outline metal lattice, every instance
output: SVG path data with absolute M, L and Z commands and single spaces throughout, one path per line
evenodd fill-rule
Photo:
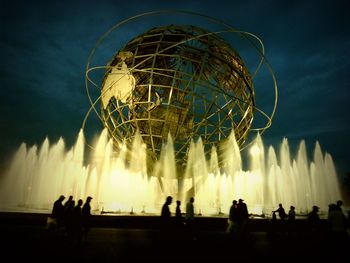
M 118 51 L 108 65 L 101 90 L 102 96 L 107 102 L 102 108 L 102 120 L 115 142 L 126 140 L 131 142 L 138 130 L 152 157 L 158 158 L 162 145 L 170 133 L 173 138 L 176 162 L 186 162 L 187 154 L 191 140 L 201 137 L 205 151 L 209 152 L 212 146 L 226 139 L 233 129 L 239 146 L 242 146 L 247 138 L 253 119 L 255 104 L 253 84 L 249 73 L 238 53 L 227 43 L 217 35 L 197 27 L 172 25 L 152 29 L 128 42 L 125 47 Z M 110 82 L 109 77 L 118 72 L 120 76 L 119 80 L 126 75 L 133 80 L 132 87 L 124 92 L 120 91 L 119 95 L 104 97 L 118 80 Z

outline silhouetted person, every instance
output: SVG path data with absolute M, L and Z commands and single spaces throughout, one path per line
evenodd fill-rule
M 64 204 L 64 210 L 68 207 L 70 202 L 73 201 L 73 197 L 74 196 L 70 195 L 67 200 Z
M 78 246 L 81 242 L 82 236 L 82 210 L 83 200 L 81 199 L 79 199 L 76 206 L 74 207 L 73 212 L 72 224 L 73 236 L 73 244 L 78 244 Z
M 295 230 L 295 221 L 296 217 L 295 208 L 294 206 L 290 206 L 290 209 L 288 213 L 288 222 L 289 234 L 294 234 Z
M 187 203 L 186 204 L 186 218 L 185 216 L 186 222 L 186 227 L 189 234 L 192 238 L 195 238 L 194 229 L 194 197 L 191 197 Z
M 72 240 L 73 238 L 74 230 L 73 213 L 75 205 L 75 201 L 73 200 L 71 201 L 70 201 L 66 208 L 64 212 L 64 222 L 66 233 L 69 239 Z
M 187 201 L 186 208 L 186 220 L 193 220 L 194 218 L 194 199 L 192 196 L 188 202 Z
M 176 203 L 175 217 L 176 219 L 177 224 L 180 228 L 182 226 L 183 220 L 181 209 L 181 201 L 177 200 Z
M 311 238 L 314 242 L 314 243 L 318 243 L 320 240 L 321 235 L 320 230 L 320 218 L 318 213 L 319 211 L 319 207 L 315 205 L 312 207 L 312 211 L 308 214 L 308 221 L 310 230 Z
M 163 230 L 168 230 L 170 229 L 171 221 L 171 213 L 169 207 L 169 206 L 172 202 L 172 198 L 173 199 L 171 196 L 167 196 L 166 200 L 162 207 L 161 214 L 161 226 Z
M 232 204 L 229 211 L 229 219 L 227 232 L 232 233 L 237 231 L 238 225 L 238 214 L 237 201 L 235 200 L 233 200 Z
M 312 210 L 308 215 L 308 220 L 311 230 L 315 230 L 318 229 L 320 221 L 320 218 L 318 214 L 319 210 L 319 207 L 314 205 L 312 208 Z
M 290 209 L 288 213 L 288 218 L 290 221 L 294 221 L 296 216 L 295 209 L 295 207 L 294 206 L 290 206 Z
M 341 209 L 342 201 L 338 201 L 336 206 L 334 203 L 329 206 L 328 219 L 329 226 L 330 230 L 330 235 L 332 244 L 338 246 L 343 245 L 343 243 L 347 242 L 348 235 L 347 230 L 347 221 L 346 217 Z
M 54 230 L 59 230 L 63 225 L 64 207 L 62 203 L 65 198 L 65 196 L 64 195 L 60 195 L 60 197 L 54 202 L 53 206 L 52 213 L 51 217 L 55 219 L 56 223 L 56 229 Z
M 68 234 L 68 227 L 67 218 L 66 214 L 68 214 L 71 212 L 70 214 L 73 214 L 72 213 L 72 208 L 73 208 L 74 208 L 75 202 L 72 195 L 70 195 L 67 200 L 64 204 L 63 221 L 63 223 L 66 234 Z M 72 206 L 71 205 L 73 201 L 73 207 Z M 68 209 L 70 209 L 70 211 L 67 212 Z
M 180 205 L 181 207 L 181 201 L 177 200 L 176 202 L 176 206 L 175 217 L 178 219 L 182 219 L 181 209 Z
M 91 226 L 91 208 L 90 203 L 92 199 L 92 197 L 88 196 L 82 208 L 82 222 L 83 240 L 85 242 L 87 242 L 87 236 Z
M 237 222 L 238 218 L 237 203 L 236 199 L 235 201 L 234 199 L 230 208 L 229 215 L 229 219 L 233 222 Z
M 239 199 L 238 201 L 237 208 L 237 214 L 238 230 L 241 237 L 244 237 L 246 233 L 246 228 L 248 223 L 249 215 L 247 207 L 247 205 L 245 204 L 243 199 Z
M 277 212 L 278 212 L 279 217 L 282 221 L 283 220 L 287 218 L 287 215 L 281 203 L 280 202 L 278 209 L 274 211 Z
M 332 203 L 328 205 L 328 214 L 333 210 L 337 208 L 336 204 L 334 203 Z
M 338 210 L 339 210 L 343 212 L 342 209 L 343 201 L 342 200 L 338 200 L 336 204 L 337 211 Z
M 181 210 L 181 201 L 177 200 L 176 202 L 175 217 L 175 228 L 173 234 L 174 234 L 174 238 L 180 241 L 180 243 L 183 238 L 184 225 L 184 221 Z
M 285 224 L 284 220 L 287 218 L 287 215 L 284 208 L 283 207 L 283 206 L 280 202 L 278 209 L 273 212 L 277 212 L 280 219 L 280 220 L 278 223 L 276 220 L 276 225 L 278 229 L 278 232 L 280 232 L 280 234 L 285 234 L 286 227 Z

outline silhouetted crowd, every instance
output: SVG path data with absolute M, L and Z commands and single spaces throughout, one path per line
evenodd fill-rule
M 291 205 L 287 214 L 281 202 L 277 209 L 272 211 L 272 216 L 268 232 L 270 236 L 279 242 L 281 237 L 293 238 L 298 233 L 308 233 L 311 242 L 317 242 L 326 235 L 328 241 L 337 246 L 343 244 L 348 244 L 349 240 L 348 230 L 350 226 L 349 219 L 344 213 L 342 208 L 343 202 L 339 199 L 337 202 L 329 204 L 328 213 L 326 220 L 320 220 L 319 207 L 314 204 L 311 211 L 306 215 L 306 219 L 301 226 L 305 227 L 300 231 L 301 224 L 297 224 L 296 217 L 296 208 Z M 66 202 L 63 203 L 66 197 L 62 195 L 53 203 L 52 214 L 48 219 L 47 226 L 50 231 L 65 234 L 73 244 L 80 244 L 87 241 L 87 237 L 91 226 L 91 208 L 90 203 L 93 197 L 87 196 L 85 204 L 81 198 L 77 202 L 73 200 L 73 196 L 69 196 Z M 189 198 L 186 204 L 186 211 L 182 214 L 181 207 L 181 201 L 177 200 L 176 203 L 175 216 L 173 216 L 169 208 L 173 201 L 173 196 L 167 196 L 160 213 L 160 232 L 164 237 L 169 238 L 169 236 L 184 238 L 189 238 L 186 240 L 196 240 L 198 235 L 198 221 L 195 220 L 195 201 L 194 197 Z M 246 240 L 249 235 L 249 220 L 251 216 L 248 211 L 247 205 L 242 198 L 238 200 L 233 200 L 228 214 L 226 232 L 228 236 L 234 240 Z
M 335 203 L 329 204 L 328 215 L 326 220 L 320 220 L 319 207 L 314 205 L 309 213 L 305 215 L 306 224 L 303 224 L 303 229 L 298 229 L 299 226 L 296 222 L 296 214 L 295 207 L 291 205 L 287 214 L 281 202 L 276 210 L 272 211 L 271 227 L 269 231 L 273 235 L 285 235 L 291 237 L 295 236 L 297 232 L 305 232 L 312 238 L 316 240 L 324 236 L 334 244 L 338 244 L 349 240 L 348 232 L 350 227 L 350 220 L 344 213 L 342 208 L 343 202 L 339 200 Z M 178 199 L 176 202 L 175 221 L 171 216 L 169 206 L 172 202 L 173 198 L 168 195 L 161 211 L 161 228 L 168 232 L 170 228 L 175 229 L 187 229 L 191 236 L 195 236 L 195 231 L 196 227 L 194 221 L 194 199 L 192 196 L 186 204 L 186 209 L 185 218 L 182 218 L 181 208 L 180 207 L 181 203 Z M 233 200 L 232 204 L 230 208 L 227 223 L 226 233 L 235 238 L 240 239 L 247 237 L 249 230 L 248 226 L 250 215 L 247 206 L 243 199 Z
M 51 215 L 48 219 L 47 226 L 49 230 L 59 233 L 61 232 L 65 234 L 73 244 L 79 244 L 87 241 L 87 236 L 91 226 L 91 208 L 90 204 L 92 197 L 88 196 L 86 199 L 85 204 L 81 198 L 76 203 L 72 196 L 69 196 L 66 202 L 64 204 L 65 197 L 66 196 L 62 195 L 54 202 Z
M 341 199 L 336 202 L 329 204 L 327 217 L 324 217 L 321 221 L 320 214 L 320 209 L 318 206 L 314 205 L 309 213 L 304 216 L 305 220 L 303 225 L 296 221 L 295 206 L 290 206 L 288 214 L 285 211 L 282 204 L 279 204 L 278 208 L 273 212 L 269 234 L 271 239 L 277 242 L 295 240 L 296 236 L 299 243 L 303 239 L 307 240 L 310 247 L 315 247 L 322 250 L 323 248 L 332 251 L 336 251 L 349 245 L 350 240 L 349 237 L 350 219 L 345 214 L 342 208 L 343 203 Z

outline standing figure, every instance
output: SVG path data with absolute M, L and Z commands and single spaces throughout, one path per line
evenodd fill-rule
M 60 195 L 60 197 L 54 202 L 51 216 L 54 220 L 56 225 L 54 228 L 54 230 L 58 231 L 63 225 L 64 208 L 63 203 L 62 203 L 65 198 L 65 196 L 64 195 Z
M 192 196 L 188 202 L 187 201 L 186 208 L 186 220 L 193 220 L 194 218 L 194 207 L 193 202 L 194 204 L 194 199 Z
M 181 205 L 181 201 L 177 200 L 176 203 L 176 209 L 175 216 L 177 224 L 180 227 L 182 224 L 182 220 Z
M 249 215 L 247 207 L 247 205 L 245 204 L 243 199 L 239 199 L 237 206 L 237 216 L 238 230 L 240 237 L 245 237 L 247 224 L 248 223 Z
M 191 197 L 187 203 L 186 206 L 186 215 L 185 220 L 186 218 L 186 224 L 187 230 L 191 238 L 195 239 L 194 226 L 194 197 Z
M 314 248 L 318 247 L 323 238 L 323 236 L 321 232 L 320 222 L 320 218 L 318 213 L 319 211 L 319 207 L 315 205 L 312 207 L 312 211 L 308 214 L 308 219 L 310 235 L 311 246 Z
M 295 219 L 296 214 L 295 212 L 295 208 L 294 206 L 290 206 L 290 209 L 288 213 L 288 218 L 290 221 L 294 221 Z
M 82 222 L 83 240 L 85 242 L 87 242 L 87 236 L 91 226 L 91 208 L 90 203 L 92 199 L 92 197 L 88 196 L 82 208 Z
M 234 199 L 230 208 L 229 213 L 228 225 L 227 232 L 230 233 L 236 232 L 238 229 L 238 216 L 237 201 L 235 200 Z
M 75 205 L 75 200 L 71 200 L 73 201 L 70 201 L 64 212 L 64 223 L 66 234 L 69 240 L 71 240 L 73 239 L 74 231 L 73 214 L 74 209 Z
M 329 206 L 328 219 L 330 234 L 332 245 L 339 247 L 347 243 L 348 236 L 347 229 L 347 220 L 345 215 L 342 210 L 341 205 L 342 205 L 342 201 L 338 201 L 337 204 L 330 204 Z
M 295 228 L 296 230 L 295 226 L 296 222 L 295 221 L 296 218 L 295 207 L 291 205 L 290 208 L 289 212 L 288 213 L 288 229 L 289 234 L 294 234 L 295 232 Z
M 181 202 L 182 201 L 178 200 L 176 202 L 175 220 L 174 238 L 180 241 L 183 238 L 184 224 L 183 218 L 181 210 Z
M 79 199 L 76 206 L 74 207 L 73 212 L 72 224 L 73 240 L 73 244 L 79 245 L 81 244 L 82 234 L 82 210 L 83 200 L 81 199 Z
M 286 213 L 284 208 L 282 204 L 280 202 L 278 209 L 273 212 L 277 212 L 280 219 L 280 221 L 275 223 L 278 227 L 278 231 L 282 234 L 284 234 L 286 233 L 286 229 L 285 220 L 288 216 Z
M 170 223 L 171 217 L 171 213 L 169 207 L 169 206 L 172 202 L 172 196 L 167 196 L 166 200 L 162 207 L 161 214 L 161 226 L 163 230 L 169 230 L 171 222 Z
M 337 210 L 341 211 L 343 213 L 342 207 L 343 203 L 343 201 L 342 200 L 338 200 L 336 203 L 336 206 Z
M 71 195 L 70 195 L 67 200 L 64 204 L 64 209 L 65 211 L 68 206 L 69 206 L 70 202 L 74 201 L 73 200 L 73 196 Z
M 315 205 L 312 207 L 312 211 L 308 214 L 308 220 L 311 232 L 313 233 L 311 234 L 317 233 L 319 229 L 320 225 L 320 218 L 318 213 L 319 211 L 319 207 Z
M 311 229 L 312 230 L 316 230 L 318 227 L 320 222 L 320 218 L 318 214 L 319 208 L 319 207 L 315 205 L 312 207 L 312 211 L 308 214 L 308 221 L 310 225 Z
M 280 202 L 279 207 L 277 210 L 274 211 L 279 213 L 278 214 L 281 220 L 283 220 L 287 218 L 287 215 L 281 203 Z

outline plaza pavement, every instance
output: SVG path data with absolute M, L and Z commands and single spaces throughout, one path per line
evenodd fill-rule
M 190 235 L 185 228 L 178 229 L 174 228 L 165 233 L 158 229 L 155 218 L 151 219 L 139 217 L 138 222 L 150 220 L 147 225 L 137 224 L 126 226 L 127 218 L 123 219 L 124 225 L 109 224 L 102 221 L 114 220 L 114 218 L 98 218 L 95 222 L 101 222 L 94 225 L 89 233 L 87 243 L 73 244 L 63 232 L 54 232 L 48 231 L 43 220 L 44 216 L 40 216 L 40 220 L 33 220 L 33 216 L 23 215 L 15 220 L 13 216 L 0 215 L 0 235 L 2 256 L 10 260 L 6 262 L 255 262 L 259 261 L 282 262 L 309 259 L 313 261 L 322 261 L 327 258 L 339 258 L 350 248 L 349 242 L 343 243 L 339 246 L 330 241 L 323 232 L 312 236 L 306 228 L 291 235 L 286 233 L 272 232 L 267 220 L 263 228 L 254 227 L 254 221 L 250 222 L 251 226 L 246 236 L 239 238 L 227 234 L 222 221 L 210 224 L 211 220 L 199 223 L 194 235 Z

